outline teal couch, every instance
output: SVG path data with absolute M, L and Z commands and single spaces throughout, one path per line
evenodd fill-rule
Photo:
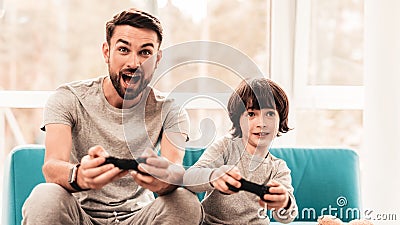
M 334 215 L 347 222 L 355 218 L 359 218 L 361 210 L 359 171 L 359 166 L 358 155 L 353 151 L 349 149 L 317 148 L 319 149 L 303 148 L 276 148 L 271 150 L 271 153 L 276 156 L 285 160 L 288 166 L 292 171 L 293 185 L 295 190 L 294 194 L 297 200 L 299 208 L 299 215 L 292 224 L 316 224 L 317 217 L 326 214 Z M 16 147 L 9 155 L 5 165 L 3 189 L 3 196 L 2 225 L 13 225 L 20 224 L 21 218 L 21 209 L 23 204 L 33 187 L 37 184 L 45 181 L 41 169 L 44 159 L 44 146 L 40 145 L 26 145 Z M 204 149 L 192 148 L 187 148 L 184 160 L 184 166 L 191 166 L 201 155 Z M 201 200 L 204 194 L 198 194 Z

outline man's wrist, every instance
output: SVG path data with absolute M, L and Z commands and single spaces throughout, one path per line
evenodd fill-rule
M 80 165 L 79 163 L 75 165 L 70 169 L 70 172 L 68 182 L 72 188 L 76 191 L 85 191 L 90 189 L 84 189 L 79 186 L 77 180 L 78 182 L 78 172 Z

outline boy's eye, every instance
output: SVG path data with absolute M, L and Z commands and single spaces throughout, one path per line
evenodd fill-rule
M 247 116 L 250 117 L 256 116 L 255 115 L 255 113 L 253 112 L 247 112 Z
M 266 113 L 266 115 L 271 117 L 275 116 L 275 112 L 271 111 L 270 111 Z

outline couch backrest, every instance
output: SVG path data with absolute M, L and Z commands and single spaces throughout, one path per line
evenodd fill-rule
M 346 222 L 359 217 L 360 205 L 359 163 L 357 154 L 353 151 L 348 149 L 336 149 L 328 148 L 324 149 L 296 148 L 276 148 L 271 150 L 271 153 L 277 157 L 284 159 L 292 172 L 292 183 L 295 190 L 294 194 L 296 198 L 299 208 L 299 215 L 296 221 L 316 221 L 317 217 L 326 214 L 334 215 Z M 19 224 L 22 218 L 21 213 L 21 207 L 35 185 L 45 181 L 41 169 L 44 158 L 44 146 L 40 145 L 25 145 L 16 147 L 9 155 L 5 167 L 5 171 L 3 187 L 3 209 L 2 224 L 8 224 L 10 225 Z M 200 148 L 187 148 L 184 160 L 184 165 L 189 166 L 198 160 L 204 150 Z M 204 193 L 198 193 L 199 198 L 203 199 Z
M 292 184 L 294 188 L 294 193 L 299 209 L 298 221 L 315 221 L 319 216 L 328 214 L 334 215 L 343 221 L 347 222 L 360 217 L 361 208 L 359 162 L 358 156 L 353 150 L 328 148 L 323 149 L 297 148 L 278 148 L 271 149 L 271 153 L 277 157 L 284 159 L 291 170 L 292 178 Z

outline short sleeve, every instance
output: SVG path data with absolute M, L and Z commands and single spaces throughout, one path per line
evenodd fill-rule
M 189 118 L 186 110 L 182 107 L 180 107 L 172 101 L 168 104 L 164 105 L 163 110 L 164 111 L 166 116 L 164 120 L 163 129 L 165 132 L 169 132 L 182 133 L 188 135 L 189 133 Z
M 67 89 L 63 88 L 59 88 L 50 96 L 45 106 L 43 114 L 43 120 L 41 130 L 45 131 L 45 126 L 49 124 L 64 124 L 73 127 L 75 123 L 76 108 L 77 100 L 75 96 L 72 92 Z

